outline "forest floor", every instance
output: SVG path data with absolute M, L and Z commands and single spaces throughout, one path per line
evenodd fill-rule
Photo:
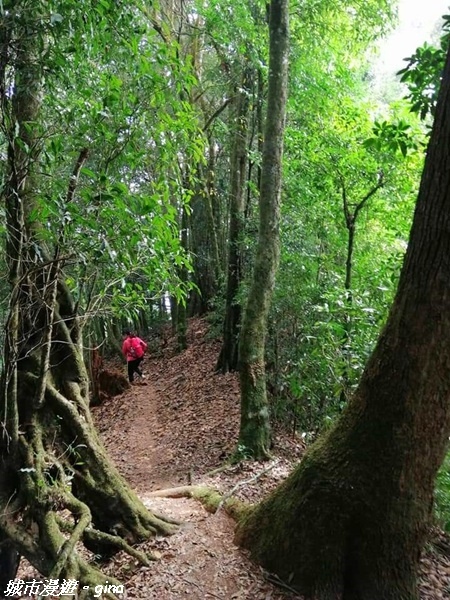
M 211 476 L 211 471 L 220 467 L 233 451 L 239 429 L 239 393 L 237 376 L 233 374 L 216 374 L 214 369 L 221 343 L 208 337 L 208 327 L 204 321 L 196 319 L 190 322 L 188 350 L 178 355 L 169 342 L 164 350 L 149 356 L 144 365 L 146 376 L 145 385 L 136 385 L 122 395 L 109 400 L 93 411 L 107 448 L 119 469 L 150 509 L 164 513 L 185 523 L 173 537 L 152 540 L 146 545 L 161 558 L 147 569 L 134 565 L 131 572 L 120 579 L 126 581 L 127 597 L 133 599 L 177 600 L 181 599 L 262 600 L 289 600 L 301 597 L 249 560 L 248 555 L 233 544 L 234 521 L 222 510 L 210 515 L 196 500 L 184 498 L 161 498 L 149 496 L 155 490 L 191 484 L 206 484 L 225 494 L 231 494 L 249 502 L 256 502 L 282 481 L 300 459 L 305 447 L 300 434 L 293 436 L 291 432 L 275 430 L 274 459 L 267 463 L 242 463 Z M 450 599 L 450 547 L 442 535 L 437 535 L 434 543 L 430 543 L 422 560 L 420 579 L 422 600 Z M 113 569 L 116 575 L 122 566 L 129 568 L 129 558 L 121 557 L 114 562 Z
M 278 430 L 274 432 L 273 460 L 263 463 L 244 463 L 228 467 L 215 474 L 210 473 L 223 465 L 234 449 L 239 427 L 239 393 L 237 376 L 233 374 L 216 374 L 214 368 L 221 344 L 209 337 L 207 323 L 196 318 L 190 322 L 187 350 L 177 355 L 171 339 L 162 348 L 151 342 L 152 351 L 144 363 L 145 381 L 133 386 L 122 395 L 107 399 L 102 405 L 93 409 L 94 417 L 104 442 L 117 467 L 151 511 L 165 514 L 184 523 L 172 537 L 158 537 L 142 545 L 142 549 L 150 551 L 159 559 L 148 567 L 141 566 L 120 552 L 105 568 L 125 584 L 127 600 L 212 600 L 290 600 L 302 598 L 285 584 L 250 561 L 247 554 L 233 544 L 234 522 L 222 508 L 212 515 L 195 499 L 156 497 L 151 495 L 157 490 L 193 484 L 204 484 L 248 502 L 257 502 L 282 481 L 300 459 L 305 449 L 301 434 Z M 450 599 L 450 542 L 441 534 L 436 534 L 436 538 L 429 544 L 422 560 L 420 578 L 421 600 Z

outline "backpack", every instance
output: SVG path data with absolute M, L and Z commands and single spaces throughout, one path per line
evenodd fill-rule
M 131 345 L 128 352 L 130 356 L 134 358 L 135 359 L 139 358 L 144 355 L 143 354 L 140 342 L 135 338 L 131 338 Z M 140 353 L 138 350 L 139 348 L 141 351 Z

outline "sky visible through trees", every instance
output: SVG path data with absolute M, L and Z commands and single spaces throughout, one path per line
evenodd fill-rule
M 426 2 L 422 0 L 399 0 L 399 24 L 391 34 L 379 42 L 380 54 L 377 67 L 381 72 L 392 73 L 404 68 L 403 59 L 413 53 L 417 47 L 425 41 L 430 42 L 435 34 L 437 25 L 442 15 L 448 12 L 449 0 L 430 0 Z

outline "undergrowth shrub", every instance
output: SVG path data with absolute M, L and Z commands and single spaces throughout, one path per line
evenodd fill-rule
M 435 514 L 439 525 L 445 529 L 445 531 L 450 532 L 450 452 L 448 452 L 438 473 L 436 481 L 435 494 Z

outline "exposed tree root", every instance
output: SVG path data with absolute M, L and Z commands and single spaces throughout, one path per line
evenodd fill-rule
M 70 579 L 79 581 L 81 597 L 93 597 L 94 586 L 105 585 L 106 576 L 78 552 L 81 544 L 91 552 L 108 556 L 117 551 L 122 550 L 145 565 L 156 558 L 133 548 L 133 544 L 143 541 L 157 534 L 172 534 L 178 528 L 173 521 L 149 512 L 129 487 L 109 460 L 93 426 L 91 416 L 77 385 L 67 387 L 64 396 L 52 383 L 46 382 L 43 408 L 30 416 L 29 421 L 19 437 L 14 463 L 20 466 L 0 497 L 0 530 L 14 548 L 45 576 L 52 579 Z M 31 372 L 23 373 L 21 395 L 25 396 L 29 387 L 38 379 Z M 118 581 L 108 577 L 109 584 L 119 585 Z M 102 596 L 114 598 L 109 592 Z
M 195 498 L 195 494 L 200 490 L 208 490 L 209 488 L 202 486 L 192 486 L 186 485 L 173 488 L 168 488 L 160 490 L 156 490 L 147 494 L 147 496 L 152 497 L 180 498 L 182 497 Z
M 179 486 L 181 487 L 169 488 L 155 491 L 146 495 L 152 497 L 180 498 L 183 497 L 192 498 L 200 502 L 209 513 L 216 514 L 222 507 L 231 516 L 238 521 L 248 510 L 248 506 L 244 503 L 228 494 L 223 496 L 215 490 L 206 486 Z

